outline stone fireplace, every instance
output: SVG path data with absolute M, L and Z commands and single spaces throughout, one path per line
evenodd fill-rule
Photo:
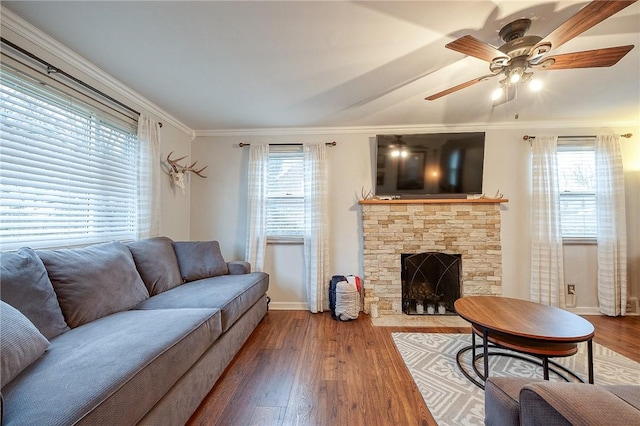
M 370 314 L 372 305 L 376 305 L 379 316 L 398 315 L 403 314 L 401 259 L 403 254 L 438 252 L 460 256 L 461 296 L 476 295 L 502 295 L 502 256 L 500 236 L 501 217 L 500 204 L 506 199 L 468 199 L 436 200 L 361 200 L 363 216 L 364 290 L 364 311 Z

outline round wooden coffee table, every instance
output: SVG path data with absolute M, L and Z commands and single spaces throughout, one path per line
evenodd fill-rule
M 543 368 L 544 379 L 549 380 L 549 363 L 581 380 L 578 376 L 558 364 L 551 362 L 548 358 L 572 356 L 577 352 L 577 343 L 586 341 L 588 346 L 588 381 L 593 385 L 593 345 L 594 327 L 590 322 L 573 313 L 554 307 L 519 299 L 493 296 L 470 296 L 457 299 L 454 304 L 457 314 L 472 324 L 472 345 L 459 351 L 457 358 L 458 365 L 466 377 L 484 390 L 484 382 L 489 375 L 488 360 L 490 355 L 502 355 L 513 356 L 531 361 L 531 359 L 501 352 L 493 353 L 489 352 L 490 345 L 508 349 L 538 358 Z M 461 362 L 462 355 L 470 350 L 472 351 L 472 365 L 475 373 L 483 382 L 474 379 Z M 474 343 L 476 334 L 482 337 L 482 353 L 476 355 L 476 349 L 481 346 Z M 484 371 L 480 372 L 474 363 L 480 358 L 484 360 Z M 557 372 L 553 367 L 551 371 Z

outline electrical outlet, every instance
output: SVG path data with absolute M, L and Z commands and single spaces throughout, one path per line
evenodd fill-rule
M 567 289 L 567 293 L 571 295 L 575 294 L 575 284 L 568 284 Z

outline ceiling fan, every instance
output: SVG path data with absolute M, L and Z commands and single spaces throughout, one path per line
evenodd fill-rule
M 518 19 L 504 26 L 499 33 L 500 38 L 506 43 L 496 48 L 470 35 L 466 35 L 447 44 L 446 48 L 489 62 L 490 74 L 482 76 L 429 96 L 424 99 L 432 101 L 493 77 L 504 76 L 500 82 L 500 89 L 507 89 L 511 86 L 530 81 L 533 75 L 532 69 L 549 70 L 601 67 L 608 67 L 614 65 L 632 49 L 634 45 L 621 46 L 548 56 L 548 53 L 604 20 L 637 1 L 633 0 L 629 1 L 613 0 L 609 1 L 597 0 L 591 2 L 544 38 L 536 35 L 527 35 L 532 21 L 528 19 Z M 506 100 L 513 97 L 512 93 L 507 95 Z

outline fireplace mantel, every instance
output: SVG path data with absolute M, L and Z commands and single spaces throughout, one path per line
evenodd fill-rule
M 383 199 L 370 199 L 360 200 L 359 204 L 369 205 L 382 204 L 454 204 L 463 203 L 486 204 L 505 203 L 510 200 L 503 198 L 479 198 L 475 199 L 435 198 L 433 199 L 393 199 L 389 200 Z

